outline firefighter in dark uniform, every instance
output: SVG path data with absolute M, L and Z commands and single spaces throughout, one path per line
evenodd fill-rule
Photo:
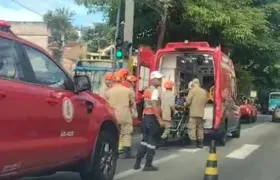
M 145 90 L 143 95 L 144 99 L 144 106 L 143 117 L 144 115 L 142 126 L 143 133 L 143 137 L 138 150 L 135 164 L 134 165 L 134 169 L 140 169 L 141 161 L 144 157 L 146 154 L 146 162 L 143 171 L 156 171 L 159 169 L 158 168 L 152 165 L 152 164 L 154 157 L 156 148 L 157 138 L 158 132 L 161 126 L 165 125 L 161 116 L 161 101 L 159 92 L 158 87 L 160 87 L 162 83 L 162 80 L 163 76 L 159 71 L 155 71 L 151 73 L 150 77 L 152 85 L 152 86 L 148 88 Z

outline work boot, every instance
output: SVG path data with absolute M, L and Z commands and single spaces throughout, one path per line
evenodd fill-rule
M 123 151 L 124 149 L 124 152 L 122 158 L 123 159 L 133 159 L 136 157 L 132 155 L 131 148 L 129 147 L 124 147 Z
M 138 158 L 137 156 L 135 163 L 133 167 L 134 170 L 137 170 L 141 168 L 141 158 Z
M 197 147 L 197 142 L 194 140 L 190 140 L 189 147 L 191 149 L 196 149 Z
M 152 165 L 152 160 L 146 160 L 146 163 L 143 169 L 143 171 L 158 171 L 158 168 Z
M 203 140 L 198 140 L 197 143 L 197 148 L 203 149 L 204 145 L 203 144 Z

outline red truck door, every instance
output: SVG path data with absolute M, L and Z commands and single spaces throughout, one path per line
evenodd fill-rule
M 30 80 L 30 72 L 23 68 L 26 64 L 18 50 L 18 44 L 12 40 L 0 37 L 0 112 L 1 116 L 0 121 L 0 130 L 1 134 L 0 139 L 0 168 L 3 174 L 16 173 L 19 169 L 30 168 L 39 164 L 44 156 L 43 152 L 38 151 L 37 147 L 42 143 L 38 137 L 38 134 L 43 127 L 44 119 L 40 118 L 45 116 L 40 106 L 40 92 L 36 91 L 36 89 L 29 91 L 29 84 L 24 82 Z
M 41 143 L 37 150 L 42 155 L 41 160 L 42 163 L 46 164 L 65 161 L 80 157 L 85 151 L 87 144 L 87 136 L 90 114 L 86 111 L 91 102 L 87 102 L 83 94 L 77 94 L 73 92 L 74 86 L 73 82 L 63 70 L 46 55 L 37 49 L 24 45 L 23 51 L 25 51 L 26 56 L 32 67 L 36 80 L 30 87 L 39 92 L 40 92 L 40 97 L 34 97 L 34 99 L 39 98 L 42 102 L 39 108 L 44 111 L 39 118 L 44 120 L 43 125 L 38 134 Z

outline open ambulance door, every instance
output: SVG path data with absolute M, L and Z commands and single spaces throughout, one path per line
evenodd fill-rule
M 136 97 L 137 109 L 139 117 L 139 120 L 141 120 L 144 106 L 142 95 L 144 90 L 149 86 L 149 76 L 152 70 L 153 72 L 154 70 L 154 53 L 150 48 L 142 46 L 140 46 L 138 50 L 137 63 L 137 75 L 136 73 L 138 80 L 136 86 Z
M 149 76 L 152 70 L 153 72 L 154 70 L 154 53 L 150 48 L 142 46 L 140 46 L 138 51 L 138 55 L 137 72 L 137 76 L 139 80 L 137 83 L 136 87 L 136 91 L 139 92 L 143 91 L 145 88 L 149 86 Z

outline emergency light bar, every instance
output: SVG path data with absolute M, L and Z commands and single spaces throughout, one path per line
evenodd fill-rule
M 1 31 L 13 34 L 14 36 L 15 34 L 11 31 L 10 27 L 11 29 L 11 24 L 3 20 L 0 20 L 0 31 Z
M 0 27 L 3 27 L 10 28 L 11 26 L 9 23 L 3 20 L 0 20 Z

